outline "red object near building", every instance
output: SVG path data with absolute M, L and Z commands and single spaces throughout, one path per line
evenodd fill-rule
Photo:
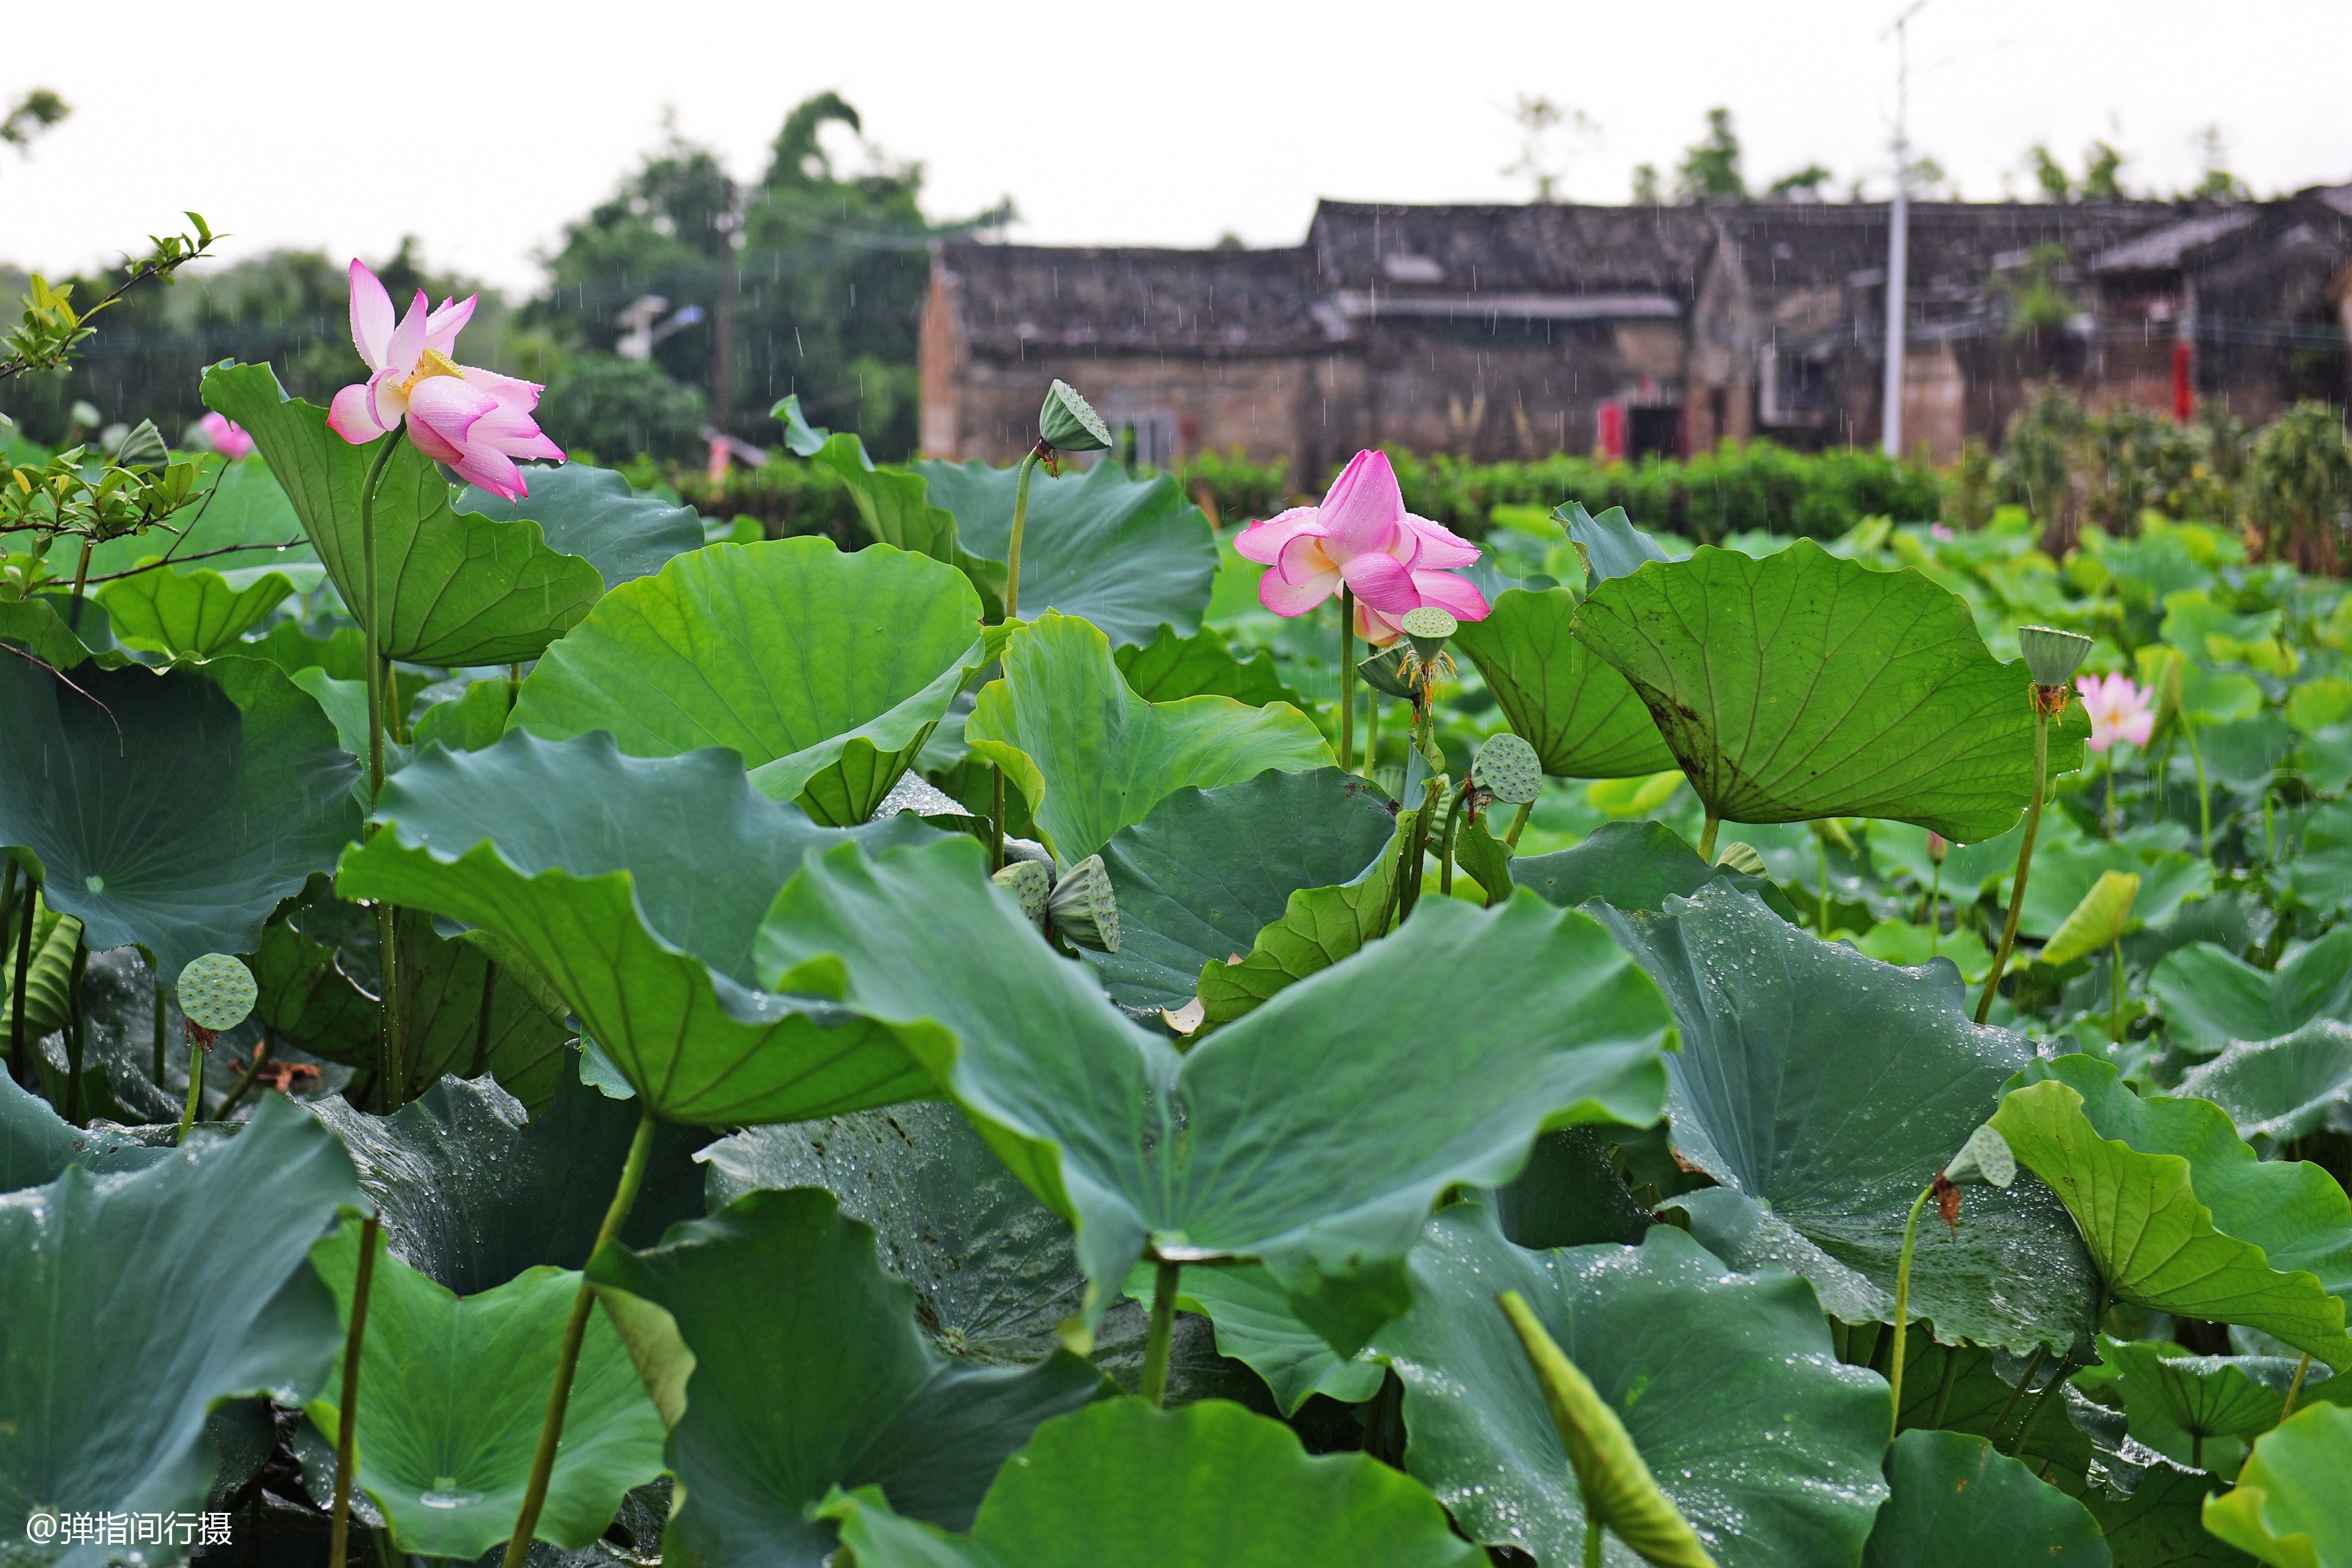
M 1622 460 L 1626 455 L 1627 438 L 1627 422 L 1625 407 L 1622 402 L 1610 400 L 1601 402 L 1598 406 L 1597 445 L 1602 458 L 1611 460 Z
M 2177 422 L 2184 426 L 2191 422 L 2194 407 L 2192 379 L 2192 344 L 2185 338 L 2176 340 L 2173 350 L 2171 369 L 2172 376 L 2173 410 Z

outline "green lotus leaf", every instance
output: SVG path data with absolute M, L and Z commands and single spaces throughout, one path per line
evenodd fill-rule
M 2287 867 L 2289 887 L 2299 900 L 2326 915 L 2352 906 L 2352 798 L 2344 798 L 2317 806 L 2303 823 L 2299 851 Z
M 536 658 L 551 639 L 583 616 L 605 586 L 593 563 L 548 547 L 539 526 L 456 512 L 438 468 L 403 437 L 380 481 L 374 510 L 380 588 L 386 610 L 378 642 L 386 657 L 414 663 L 453 666 L 505 663 Z M 361 618 L 366 615 L 361 521 L 362 494 L 375 448 L 351 445 L 326 426 L 327 411 L 286 395 L 269 365 L 221 364 L 205 373 L 204 401 L 247 429 L 278 479 L 342 600 Z
M 536 1117 L 527 1119 L 523 1105 L 491 1080 L 446 1078 L 387 1118 L 358 1110 L 340 1097 L 323 1097 L 308 1107 L 341 1139 L 356 1166 L 360 1185 L 382 1218 L 386 1248 L 439 1287 L 470 1299 L 536 1267 L 578 1268 L 587 1261 L 640 1117 L 631 1102 L 610 1099 L 579 1080 L 575 1051 L 566 1051 L 551 1098 Z M 672 1223 L 701 1215 L 704 1174 L 691 1156 L 709 1134 L 691 1128 L 657 1127 L 646 1174 L 620 1237 L 628 1245 L 651 1246 Z
M 105 1177 L 71 1165 L 51 1184 L 0 1196 L 0 1504 L 10 1528 L 12 1563 L 103 1563 L 105 1549 L 33 1545 L 18 1533 L 35 1510 L 88 1512 L 175 1511 L 201 1507 L 216 1462 L 205 1436 L 207 1414 L 219 1401 L 266 1394 L 280 1404 L 299 1405 L 330 1379 L 341 1345 L 332 1301 L 308 1266 L 308 1249 L 334 1222 L 339 1205 L 359 1203 L 349 1162 L 332 1137 L 288 1100 L 270 1096 L 234 1139 L 202 1138 L 149 1168 Z
M 210 568 L 178 570 L 165 566 L 104 584 L 93 595 L 108 611 L 116 635 L 126 646 L 155 649 L 177 656 L 207 658 L 232 648 L 294 591 L 294 584 L 283 572 L 236 573 L 238 583 Z
M 461 1298 L 385 1250 L 374 1259 L 361 1359 L 354 1479 L 387 1519 L 397 1549 L 431 1557 L 474 1558 L 509 1538 L 524 1497 L 564 1327 L 581 1282 L 577 1273 L 536 1267 L 493 1289 Z M 600 1538 L 629 1488 L 654 1480 L 662 1471 L 663 1425 L 611 1322 L 596 1312 L 588 1321 L 536 1538 L 575 1551 Z M 311 1250 L 312 1260 L 347 1323 L 359 1254 L 361 1225 L 352 1221 Z M 341 1429 L 335 1388 L 308 1405 L 310 1417 L 331 1443 Z
M 1150 702 L 1163 703 L 1198 695 L 1223 696 L 1253 707 L 1281 700 L 1304 710 L 1306 700 L 1281 680 L 1272 651 L 1259 647 L 1245 659 L 1235 657 L 1222 632 L 1208 626 L 1188 637 L 1179 637 L 1173 626 L 1162 625 L 1150 644 L 1127 644 L 1115 647 L 1114 656 L 1129 689 Z
M 502 735 L 520 689 L 508 679 L 491 679 L 469 682 L 458 696 L 434 703 L 415 718 L 410 734 L 415 747 L 436 743 L 451 752 L 480 750 L 493 743 Z
M 1361 1454 L 1307 1455 L 1291 1430 L 1230 1403 L 1213 1400 L 1162 1412 L 1135 1399 L 1116 1399 L 1044 1425 L 1004 1468 L 982 1503 L 970 1538 L 950 1536 L 898 1516 L 877 1488 L 827 1500 L 824 1509 L 860 1568 L 1294 1568 L 1302 1563 L 1346 1563 L 1351 1568 L 1475 1568 L 1484 1554 L 1454 1534 L 1429 1492 L 1405 1476 Z
M 2200 1356 L 2172 1342 L 2118 1342 L 2103 1335 L 2099 1346 L 2099 1357 L 2121 1384 L 2136 1436 L 2161 1449 L 2162 1428 L 2170 1428 L 2198 1439 L 2251 1437 L 2277 1425 L 2288 1388 L 2294 1383 L 2299 1364 L 2295 1358 Z M 2141 1430 L 2142 1415 L 2154 1415 L 2156 1431 Z
M 461 488 L 453 510 L 506 523 L 527 519 L 539 522 L 548 549 L 588 561 L 597 571 L 606 592 L 656 572 L 675 556 L 703 548 L 707 538 L 699 517 L 693 508 L 635 494 L 623 474 L 572 461 L 555 465 L 533 463 L 521 466 L 530 494 L 512 501 L 470 485 Z
M 983 663 L 980 600 L 960 574 L 933 561 L 882 545 L 844 555 L 826 539 L 800 537 L 747 545 L 720 544 L 673 559 L 657 573 L 609 592 L 585 619 L 550 647 L 523 684 L 509 723 L 553 740 L 607 731 L 629 756 L 668 756 L 715 745 L 739 751 L 762 795 L 797 802 L 817 820 L 845 826 L 865 822 L 902 774 L 967 679 Z
M 1562 907 L 1576 907 L 1596 897 L 1620 909 L 1660 910 L 1668 896 L 1687 896 L 1721 874 L 1671 829 L 1654 821 L 1602 823 L 1583 843 L 1546 855 L 1517 858 L 1509 864 L 1512 883 Z
M 1474 663 L 1516 731 L 1535 747 L 1546 773 L 1556 776 L 1605 778 L 1654 775 L 1676 765 L 1649 712 L 1620 671 L 1570 634 L 1579 605 L 1567 589 L 1555 588 L 1538 592 L 1510 588 L 1496 598 L 1486 619 L 1462 625 L 1452 640 Z
M 39 1186 L 55 1180 L 71 1165 L 101 1174 L 141 1169 L 172 1157 L 172 1150 L 146 1145 L 132 1134 L 104 1128 L 79 1129 L 58 1115 L 47 1101 L 17 1086 L 6 1073 L 0 1071 L 0 1194 Z
M 351 787 L 359 772 L 314 702 L 273 665 L 237 657 L 161 670 L 82 662 L 58 675 L 21 658 L 0 658 L 0 843 L 27 847 L 47 868 L 45 897 L 58 910 L 79 917 L 93 952 L 138 942 L 153 952 L 168 984 L 186 962 L 206 952 L 251 952 L 277 905 L 326 868 L 360 826 Z
M 1223 1024 L 1244 1016 L 1286 987 L 1349 957 L 1388 931 L 1395 912 L 1397 873 L 1420 813 L 1402 810 L 1396 816 L 1391 839 L 1354 879 L 1339 885 L 1293 890 L 1278 918 L 1265 924 L 1246 949 L 1204 964 L 1195 982 L 1207 1025 Z
M 1544 1563 L 1580 1561 L 1586 1509 L 1536 1375 L 1496 1295 L 1517 1290 L 1619 1420 L 1661 1489 L 1723 1567 L 1852 1561 L 1885 1492 L 1877 1474 L 1887 1421 L 1884 1384 L 1865 1371 L 1839 1363 L 1811 1290 L 1786 1273 L 1733 1274 L 1679 1229 L 1654 1226 L 1638 1248 L 1606 1244 L 1537 1253 L 1510 1245 L 1486 1207 L 1461 1204 L 1440 1212 L 1412 1259 L 1415 1306 L 1376 1336 L 1372 1348 L 1403 1380 L 1408 1470 L 1429 1484 L 1475 1541 L 1513 1546 Z M 1610 1563 L 1637 1564 L 1633 1550 L 1612 1536 L 1605 1552 Z
M 786 446 L 795 454 L 832 469 L 844 482 L 868 534 L 876 541 L 950 564 L 965 574 L 986 604 L 991 619 L 1001 617 L 1006 563 L 1001 559 L 984 560 L 959 543 L 956 513 L 932 502 L 926 477 L 897 468 L 877 468 L 856 433 L 833 434 L 809 425 L 801 412 L 797 394 L 777 402 L 770 415 L 784 423 Z M 1024 554 L 1035 546 L 1024 538 Z
M 2214 1102 L 2229 1115 L 2242 1138 L 2283 1142 L 2302 1137 L 2326 1124 L 2352 1093 L 2352 1025 L 2323 1017 L 2275 1039 L 2236 1042 L 2213 1059 L 2186 1074 L 2179 1087 L 2181 1095 Z
M 1723 820 L 1764 824 L 1859 815 L 1912 822 L 1963 843 L 1994 837 L 2017 823 L 2033 786 L 2033 724 L 2023 663 L 2000 664 L 1987 649 L 1965 602 L 1914 572 L 1876 571 L 1802 540 L 1765 559 L 1705 547 L 1687 561 L 1652 563 L 1596 586 L 1577 616 L 1575 635 L 1628 678 L 1702 802 Z M 2088 720 L 2076 704 L 2050 736 L 2052 774 L 2079 768 Z
M 1299 1321 L 1282 1286 L 1259 1264 L 1196 1266 L 1181 1269 L 1177 1307 L 1212 1320 L 1218 1352 L 1249 1366 L 1264 1381 L 1284 1415 L 1295 1415 L 1309 1398 L 1319 1394 L 1347 1403 L 1361 1403 L 1378 1394 L 1385 1376 L 1382 1367 L 1363 1352 L 1349 1360 L 1338 1356 L 1321 1336 Z M 1149 1300 L 1156 1287 L 1152 1265 L 1139 1263 L 1127 1284 L 1130 1298 Z
M 1033 622 L 1050 610 L 1093 623 L 1116 646 L 1151 643 L 1163 623 L 1183 638 L 1198 630 L 1218 563 L 1214 535 L 1204 516 L 1167 474 L 1131 479 L 1113 461 L 1098 461 L 1082 473 L 1032 471 L 1024 537 L 1019 613 Z M 953 513 L 960 547 L 992 563 L 1008 557 L 1017 469 L 919 459 L 909 467 L 929 484 L 929 501 Z
M 74 960 L 83 934 L 82 921 L 50 909 L 35 891 L 28 905 L 32 926 L 25 986 L 25 1033 L 28 1041 L 39 1039 L 65 1026 L 70 1015 Z M 0 1050 L 14 1038 L 16 984 L 17 931 L 12 922 L 5 931 L 8 944 L 0 952 Z M 26 894 L 20 890 L 16 918 L 26 918 Z
M 336 680 L 364 681 L 365 639 L 363 631 L 356 626 L 341 626 L 327 637 L 314 637 L 304 632 L 299 623 L 290 619 L 280 622 L 263 636 L 247 643 L 242 650 L 245 656 L 267 659 L 293 675 L 305 668 L 317 668 Z
M 2205 1500 L 2224 1484 L 2218 1478 L 2161 1463 L 2150 1466 L 2128 1497 L 2116 1497 L 2096 1487 L 2086 1490 L 2079 1500 L 2101 1526 L 2117 1568 L 2252 1568 L 2254 1560 L 2211 1536 L 2200 1519 Z
M 513 943 L 561 994 L 582 1026 L 660 1117 L 710 1126 L 830 1114 L 930 1093 L 929 1077 L 881 1028 L 754 989 L 751 946 L 762 912 L 809 848 L 850 838 L 883 846 L 932 838 L 934 831 L 902 817 L 854 830 L 819 828 L 796 808 L 757 795 L 732 752 L 712 749 L 664 759 L 623 758 L 608 734 L 552 742 L 519 731 L 479 752 L 428 752 L 388 781 L 377 817 L 392 826 L 344 854 L 337 887 L 346 897 L 379 899 L 465 921 Z
M 1079 968 L 1055 958 L 987 879 L 979 845 L 961 839 L 867 858 L 847 847 L 813 860 L 779 896 L 761 935 L 761 972 L 778 986 L 828 986 L 852 1010 L 886 1022 L 967 1111 L 1014 1173 L 1078 1228 L 1078 1257 L 1105 1302 L 1148 1246 L 1178 1261 L 1262 1260 L 1306 1321 L 1347 1354 L 1411 1302 L 1402 1260 L 1436 1196 L 1453 1184 L 1497 1184 L 1515 1174 L 1536 1131 L 1586 1121 L 1654 1121 L 1663 1091 L 1664 1004 L 1593 921 L 1526 897 L 1487 912 L 1452 900 L 1426 899 L 1398 935 L 1297 984 L 1180 1057 L 1165 1040 L 1126 1021 Z
M 2175 917 L 2185 901 L 2207 896 L 2212 889 L 2212 867 L 2208 861 L 2180 852 L 2138 852 L 2114 841 L 2063 838 L 2036 848 L 2020 928 L 2024 934 L 2050 940 L 2109 872 L 2139 878 L 2139 885 L 2128 909 L 2127 930 L 2164 924 Z M 2000 889 L 2005 903 L 2008 888 Z
M 1101 853 L 1117 895 L 1121 939 L 1118 952 L 1084 952 L 1114 1001 L 1138 1014 L 1184 1006 L 1200 990 L 1203 964 L 1217 964 L 1255 945 L 1261 929 L 1281 921 L 1297 891 L 1343 884 L 1364 873 L 1390 844 L 1394 819 L 1371 785 L 1334 767 L 1306 773 L 1271 772 L 1213 789 L 1183 788 L 1161 800 L 1142 821 L 1119 829 Z
M 1595 517 L 1581 503 L 1570 502 L 1555 509 L 1552 518 L 1562 524 L 1586 569 L 1589 585 L 1631 574 L 1647 563 L 1675 560 L 1652 536 L 1633 527 L 1623 507 L 1611 507 Z
M 2065 1568 L 2110 1568 L 2114 1561 L 2098 1523 L 2081 1503 L 2041 1481 L 2028 1466 L 1995 1449 L 1985 1438 L 1958 1432 L 1916 1428 L 1898 1436 L 1884 1461 L 1891 1495 L 1882 1508 L 1862 1561 L 1865 1568 L 2028 1568 L 2048 1563 Z
M 807 1513 L 835 1486 L 878 1485 L 912 1516 L 953 1528 L 968 1525 L 998 1467 L 1044 1419 L 1078 1408 L 1103 1392 L 1102 1374 L 1066 1351 L 1028 1368 L 982 1367 L 940 1354 L 918 1325 L 915 1290 L 876 1267 L 874 1231 L 840 1215 L 830 1194 L 805 1190 L 751 1193 L 709 1218 L 676 1226 L 658 1247 L 638 1255 L 615 1243 L 599 1251 L 589 1271 L 672 1428 L 667 1455 L 685 1496 L 666 1533 L 666 1550 L 720 1560 L 821 1565 L 834 1549 L 835 1528 Z
M 2058 926 L 2039 955 L 2040 962 L 2052 966 L 2063 966 L 2105 948 L 2121 937 L 2131 923 L 2135 900 L 2141 886 L 2141 875 L 2112 870 L 2101 873 L 2090 889 Z
M 1207 788 L 1237 782 L 1273 767 L 1299 773 L 1331 765 L 1334 760 L 1319 731 L 1302 713 L 1284 704 L 1255 709 L 1213 695 L 1154 705 L 1133 694 L 1120 676 L 1105 633 L 1084 620 L 1051 611 L 1013 635 L 1003 649 L 1003 678 L 983 688 L 965 729 L 965 742 L 1022 791 L 1051 847 L 1066 865 L 1099 851 L 1120 828 L 1142 820 L 1160 801 L 1187 784 Z
M 1681 1030 L 1681 1051 L 1667 1058 L 1674 1147 L 1720 1185 L 1680 1195 L 1697 1239 L 1738 1268 L 1778 1264 L 1809 1279 L 1829 1315 L 1850 1323 L 1891 1321 L 1904 1220 L 1916 1196 L 1980 1123 L 2002 1083 L 2034 1058 L 2031 1042 L 2009 1031 L 1970 1024 L 1949 968 L 1895 969 L 1792 927 L 1736 886 L 1717 881 L 1652 915 L 1593 907 L 1667 994 Z M 1916 1247 L 1908 1309 L 1946 1337 L 2026 1350 L 2040 1342 L 2063 1350 L 2091 1324 L 2096 1280 L 2074 1228 L 2049 1190 L 2023 1179 L 2006 1191 L 1970 1189 L 1957 1237 Z
M 2312 1404 L 2256 1441 L 2232 1490 L 2205 1502 L 2202 1521 L 2210 1533 L 2278 1568 L 2345 1568 L 2352 1563 L 2352 1514 L 2344 1508 L 2344 1478 L 2352 1471 L 2352 1410 L 2329 1404 Z
M 880 1267 L 918 1291 L 920 1321 L 946 1350 L 986 1362 L 1024 1363 L 1046 1358 L 1060 1345 L 1056 1326 L 1080 1312 L 1087 1285 L 1073 1257 L 1068 1223 L 1045 1207 L 999 1161 L 957 1108 L 937 1103 L 913 1103 L 814 1121 L 748 1129 L 704 1150 L 708 1200 L 714 1211 L 753 1191 L 818 1186 L 835 1194 L 845 1215 L 876 1229 Z
M 2322 1167 L 2305 1163 L 2263 1163 L 2239 1139 L 2225 1110 L 2204 1100 L 2158 1097 L 2143 1100 L 2122 1084 L 2115 1066 L 2079 1055 L 2030 1063 L 2003 1099 L 1990 1123 L 2008 1140 L 2020 1163 L 2043 1179 L 2064 1201 L 2115 1298 L 2151 1310 L 2257 1328 L 2334 1367 L 2352 1365 L 2341 1294 L 2352 1288 L 2352 1203 Z
M 2214 942 L 2197 942 L 2178 949 L 2159 962 L 2149 977 L 2149 989 L 2163 1011 L 2168 1036 L 2186 1049 L 2208 1055 L 2235 1041 L 2268 1040 L 2294 1033 L 2317 1018 L 2352 1024 L 2352 927 L 2338 927 L 2285 957 L 2272 972 L 2258 970 Z

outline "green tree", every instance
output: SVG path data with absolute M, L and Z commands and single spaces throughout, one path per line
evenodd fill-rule
M 1654 163 L 1644 162 L 1634 165 L 1632 172 L 1632 201 L 1637 205 L 1660 205 L 1664 199 L 1659 171 Z
M 47 89 L 34 89 L 26 93 L 0 120 L 0 142 L 24 153 L 37 138 L 62 121 L 71 112 L 70 108 L 55 91 Z
M 1800 191 L 1818 196 L 1823 185 L 1832 178 L 1832 171 L 1819 163 L 1811 163 L 1800 169 L 1787 174 L 1771 182 L 1765 192 L 1769 198 L 1786 198 Z
M 1712 197 L 1743 198 L 1748 193 L 1741 167 L 1741 149 L 1729 109 L 1718 106 L 1706 111 L 1706 132 L 1700 141 L 1688 147 L 1675 171 L 1675 194 L 1678 200 L 1691 202 Z

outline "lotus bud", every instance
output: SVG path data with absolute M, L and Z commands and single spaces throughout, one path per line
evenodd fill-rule
M 195 1027 L 214 1035 L 236 1027 L 250 1016 L 257 998 L 257 985 L 250 971 L 235 956 L 215 952 L 198 956 L 183 970 L 177 984 L 177 995 L 185 1019 Z
M 1034 860 L 1017 860 L 1008 863 L 992 876 L 992 881 L 1017 899 L 1025 918 L 1034 921 L 1044 917 L 1052 889 L 1052 877 L 1045 866 Z
M 1764 876 L 1766 865 L 1759 852 L 1752 846 L 1744 842 L 1735 842 L 1722 847 L 1715 863 L 1719 867 L 1751 876 Z
M 1042 444 L 1059 451 L 1080 452 L 1108 449 L 1113 444 L 1110 433 L 1102 418 L 1076 389 L 1057 378 L 1052 383 L 1039 415 L 1039 426 Z
M 2020 646 L 2034 685 L 2045 687 L 2064 687 L 2069 683 L 2093 646 L 2093 639 L 2081 634 L 2045 626 L 2027 626 L 2019 630 Z
M 1119 931 L 1114 888 L 1098 853 L 1075 865 L 1053 889 L 1047 900 L 1047 918 L 1054 930 L 1071 942 L 1109 953 L 1118 951 Z
M 1406 613 L 1400 623 L 1421 662 L 1424 665 L 1433 663 L 1439 656 L 1445 641 L 1459 629 L 1456 618 L 1443 609 L 1425 605 Z
M 1506 731 L 1489 737 L 1480 749 L 1472 765 L 1472 782 L 1496 801 L 1515 805 L 1532 804 L 1539 793 L 1542 780 L 1541 763 L 1534 749 L 1520 736 Z
M 1948 841 L 1938 834 L 1930 829 L 1926 836 L 1927 851 L 1932 863 L 1941 865 L 1946 859 L 1949 847 Z
M 2004 1137 L 1989 1124 L 1979 1126 L 1943 1172 L 1946 1178 L 1955 1184 L 1968 1183 L 1988 1184 L 2005 1189 L 2013 1183 L 2017 1171 L 2015 1158 Z

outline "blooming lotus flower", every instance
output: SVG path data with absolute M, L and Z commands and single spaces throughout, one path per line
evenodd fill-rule
M 253 438 L 233 421 L 216 412 L 207 412 L 197 423 L 195 428 L 205 436 L 215 452 L 233 463 L 248 453 L 255 447 Z
M 2093 723 L 2093 733 L 2087 743 L 2092 752 L 2105 752 L 2120 739 L 2138 748 L 2147 745 L 2154 725 L 2153 691 L 2140 687 L 2118 672 L 2103 678 L 2078 676 L 2076 683 Z
M 1259 595 L 1263 606 L 1285 617 L 1307 614 L 1344 586 L 1355 595 L 1357 634 L 1383 646 L 1401 636 L 1402 616 L 1424 605 L 1441 608 L 1463 622 L 1484 619 L 1490 609 L 1478 589 L 1449 570 L 1474 563 L 1479 550 L 1440 524 L 1406 512 L 1400 488 L 1385 453 L 1365 449 L 1353 458 L 1318 507 L 1297 508 L 1251 524 L 1235 542 L 1240 554 L 1270 568 L 1260 579 Z
M 360 446 L 406 425 L 409 438 L 425 457 L 451 465 L 463 479 L 509 500 L 528 496 L 528 487 L 515 458 L 562 459 L 564 453 L 538 428 L 531 414 L 542 386 L 453 362 L 457 336 L 474 313 L 478 296 L 429 310 L 423 290 L 395 326 L 393 304 L 380 280 L 357 258 L 351 264 L 351 320 L 354 343 L 373 373 L 368 382 L 345 386 L 333 398 L 328 424 L 347 441 Z

